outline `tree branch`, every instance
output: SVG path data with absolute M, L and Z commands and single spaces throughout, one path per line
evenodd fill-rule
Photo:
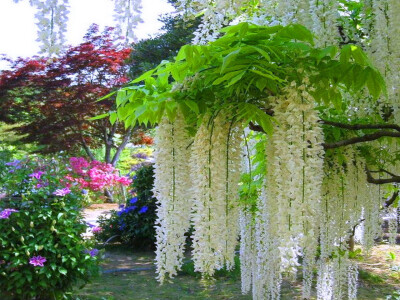
M 257 125 L 252 122 L 249 123 L 249 128 L 254 131 L 259 132 L 265 133 L 264 129 L 259 125 Z
M 111 163 L 111 151 L 114 146 L 114 138 L 118 125 L 116 121 L 112 126 L 109 133 L 107 131 L 107 127 L 104 123 L 104 132 L 105 152 L 105 160 L 107 163 Z
M 383 130 L 370 134 L 367 134 L 363 136 L 359 137 L 354 137 L 349 139 L 336 142 L 332 143 L 324 143 L 322 144 L 325 150 L 337 148 L 349 145 L 354 144 L 365 142 L 372 141 L 379 139 L 383 137 L 400 137 L 400 132 L 395 132 Z
M 79 135 L 80 137 L 82 146 L 85 151 L 89 157 L 92 161 L 96 159 L 95 158 L 93 154 L 87 144 L 81 132 Z
M 391 178 L 377 179 L 373 177 L 370 170 L 367 167 L 365 168 L 367 177 L 367 182 L 375 184 L 381 184 L 396 183 L 400 183 L 400 176 L 396 175 L 393 174 L 393 175 Z M 389 174 L 391 174 L 385 171 L 383 171 Z
M 319 122 L 325 125 L 328 125 L 344 129 L 353 130 L 365 130 L 372 129 L 370 130 L 377 129 L 391 129 L 396 130 L 400 132 L 400 126 L 399 126 L 395 124 L 348 124 L 331 121 L 321 119 Z
M 124 148 L 125 148 L 129 141 L 131 137 L 133 131 L 133 127 L 130 127 L 123 137 L 123 141 L 121 143 L 118 147 L 116 153 L 115 153 L 111 162 L 111 163 L 114 167 L 118 161 L 121 154 Z
M 399 191 L 395 191 L 397 192 L 394 192 L 392 196 L 390 197 L 392 198 L 387 199 L 384 204 L 384 207 L 387 208 L 393 204 L 397 198 L 399 194 Z
M 95 160 L 95 157 L 91 151 L 85 140 L 82 132 L 83 132 L 82 128 L 82 124 L 80 123 L 78 123 L 78 132 L 72 127 L 70 127 L 72 131 L 73 131 L 79 135 L 80 141 L 83 148 L 86 153 L 92 161 Z

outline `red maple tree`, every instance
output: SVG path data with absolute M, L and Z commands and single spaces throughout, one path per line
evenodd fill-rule
M 119 158 L 121 152 L 129 141 L 133 130 L 132 127 L 126 130 L 117 122 L 112 125 L 107 118 L 93 121 L 88 119 L 110 111 L 115 103 L 113 98 L 98 102 L 97 100 L 128 81 L 126 74 L 127 69 L 125 63 L 132 49 L 121 46 L 112 36 L 113 28 L 106 28 L 105 32 L 99 33 L 98 25 L 92 25 L 84 38 L 84 42 L 77 46 L 70 47 L 56 58 L 41 58 L 35 57 L 27 59 L 20 58 L 12 62 L 11 70 L 1 71 L 0 76 L 0 121 L 22 124 L 14 130 L 23 135 L 24 142 L 41 144 L 40 153 L 51 153 L 65 150 L 72 153 L 83 147 L 89 157 L 95 158 L 89 148 L 105 147 L 105 162 L 115 165 Z M 112 149 L 116 150 L 113 156 Z

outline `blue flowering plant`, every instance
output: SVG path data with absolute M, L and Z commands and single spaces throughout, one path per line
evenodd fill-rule
M 112 237 L 117 237 L 122 242 L 137 248 L 146 249 L 153 249 L 155 242 L 155 230 L 154 225 L 156 218 L 156 199 L 154 198 L 152 190 L 154 181 L 154 169 L 152 165 L 145 165 L 136 171 L 131 188 L 130 195 L 125 204 L 120 206 L 119 211 L 113 211 L 110 218 L 102 217 L 99 222 L 101 229 L 96 236 L 101 241 L 106 241 Z
M 64 177 L 68 170 L 68 166 L 62 161 L 52 159 L 48 160 L 37 157 L 31 157 L 25 159 L 8 163 L 5 176 L 0 183 L 0 187 L 3 192 L 0 201 L 0 292 L 5 299 L 64 299 L 77 283 L 87 282 L 90 276 L 98 273 L 98 256 L 96 251 L 93 247 L 93 242 L 82 238 L 82 234 L 86 232 L 86 226 L 82 214 L 82 192 L 78 187 L 65 184 Z

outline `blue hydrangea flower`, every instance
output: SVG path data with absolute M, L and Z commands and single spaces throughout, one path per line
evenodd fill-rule
M 133 204 L 137 202 L 138 200 L 138 198 L 136 197 L 134 197 L 130 199 L 130 204 Z
M 127 213 L 128 212 L 129 212 L 134 210 L 138 207 L 136 206 L 130 206 L 125 209 Z
M 143 206 L 139 211 L 140 214 L 147 212 L 148 208 L 147 206 Z

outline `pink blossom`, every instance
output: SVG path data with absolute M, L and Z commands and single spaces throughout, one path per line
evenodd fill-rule
M 4 210 L 0 212 L 0 219 L 8 219 L 12 213 L 17 212 L 19 211 L 15 209 L 9 209 L 8 208 L 4 209 Z
M 30 257 L 29 264 L 30 264 L 34 266 L 38 266 L 43 267 L 44 262 L 46 262 L 47 261 L 45 257 L 39 256 L 35 256 L 31 258 Z
M 29 177 L 35 178 L 39 180 L 44 173 L 43 171 L 39 171 L 35 172 L 29 175 Z
M 60 196 L 64 196 L 70 193 L 71 191 L 70 189 L 66 187 L 66 188 L 61 189 L 57 189 L 53 194 L 53 195 Z
M 119 176 L 118 170 L 114 168 L 111 164 L 105 163 L 100 162 L 95 160 L 89 163 L 86 159 L 74 157 L 70 159 L 71 169 L 73 172 L 65 177 L 69 182 L 77 183 L 81 189 L 87 188 L 93 191 L 101 191 L 107 188 L 117 185 L 117 184 L 128 185 L 131 183 L 131 180 L 125 177 Z
M 116 181 L 122 184 L 123 185 L 127 186 L 131 184 L 132 182 L 132 180 L 127 177 L 123 176 L 124 177 L 119 177 Z
M 101 227 L 97 226 L 95 227 L 93 227 L 92 230 L 93 234 L 95 234 L 100 233 L 103 229 Z

